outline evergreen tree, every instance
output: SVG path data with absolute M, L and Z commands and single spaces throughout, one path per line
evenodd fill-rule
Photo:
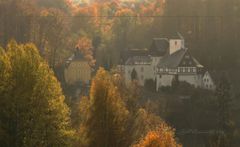
M 40 56 L 36 47 L 32 44 L 18 44 L 13 40 L 7 47 L 6 52 L 1 51 L 0 58 L 0 67 L 1 65 L 0 75 L 1 81 L 7 81 L 7 85 L 1 82 L 0 87 L 0 116 L 0 127 L 4 135 L 0 140 L 1 141 L 0 145 L 13 147 L 16 146 L 69 146 L 73 132 L 70 128 L 70 123 L 69 110 L 64 101 L 64 97 L 62 93 L 60 85 L 53 73 L 45 62 Z

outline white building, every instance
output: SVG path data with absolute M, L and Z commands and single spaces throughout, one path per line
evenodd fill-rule
M 204 67 L 192 56 L 187 48 L 185 48 L 185 43 L 183 38 L 179 33 L 177 37 L 171 39 L 161 38 L 154 38 L 151 46 L 147 55 L 141 56 L 135 56 L 131 57 L 126 61 L 125 66 L 125 72 L 124 72 L 126 83 L 130 82 L 134 79 L 138 80 L 140 86 L 144 86 L 146 80 L 151 79 L 155 81 L 156 85 L 156 91 L 161 87 L 166 86 L 172 86 L 173 80 L 177 80 L 181 82 L 186 82 L 196 87 L 212 90 L 216 89 L 214 83 L 209 73 L 207 72 L 204 73 Z
M 157 78 L 157 87 L 156 85 L 157 91 L 160 87 L 165 86 L 171 86 L 174 79 L 178 79 L 177 80 L 182 82 L 186 82 L 196 87 L 202 87 L 203 66 L 193 57 L 191 55 L 188 50 L 188 49 L 184 48 L 186 49 L 181 48 L 169 55 L 167 55 L 160 61 L 158 65 L 157 72 L 159 76 Z
M 126 61 L 125 68 L 125 81 L 128 83 L 132 81 L 133 80 L 137 80 L 139 83 L 139 85 L 144 86 L 146 80 L 150 79 L 154 79 L 154 71 L 152 65 L 152 60 L 150 56 L 135 56 L 130 58 Z

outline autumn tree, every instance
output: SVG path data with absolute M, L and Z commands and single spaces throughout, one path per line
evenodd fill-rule
M 39 55 L 36 47 L 32 44 L 17 44 L 14 40 L 8 44 L 6 50 L 0 50 L 0 77 L 2 82 L 0 84 L 0 129 L 3 133 L 0 140 L 2 146 L 67 146 L 71 145 L 72 134 L 75 133 L 71 130 L 70 125 L 69 109 L 65 103 L 61 88 L 59 83 L 55 77 L 53 72 Z
M 92 147 L 97 145 L 100 146 L 109 147 L 113 146 L 118 147 L 123 146 L 123 143 L 126 136 L 124 135 L 125 129 L 125 124 L 128 117 L 128 111 L 125 106 L 124 102 L 123 102 L 117 89 L 112 82 L 112 78 L 109 73 L 104 70 L 104 69 L 100 68 L 97 73 L 95 78 L 93 79 L 90 94 L 89 102 L 90 106 L 85 106 L 86 108 L 90 108 L 87 112 L 87 120 L 83 121 L 83 125 L 82 129 L 86 132 L 79 137 L 85 137 L 86 142 L 87 146 Z
M 73 47 L 69 33 L 68 33 L 70 30 L 68 22 L 68 16 L 65 12 L 55 8 L 46 8 L 41 10 L 39 15 L 40 17 L 38 18 L 36 26 L 38 26 L 37 33 L 35 36 L 38 40 L 36 42 L 42 54 L 49 63 L 51 67 L 55 68 L 56 64 L 60 62 L 64 59 L 66 55 L 64 54 L 68 51 Z
M 149 131 L 156 129 L 163 121 L 160 118 L 160 117 L 153 114 L 149 112 L 142 108 L 139 108 L 136 112 L 132 112 L 131 114 L 131 118 L 129 119 L 128 128 L 128 133 L 126 134 L 129 134 L 128 140 L 130 145 L 134 143 L 140 139 L 141 139 L 141 137 L 146 135 Z
M 139 141 L 140 142 L 132 146 L 133 147 L 181 147 L 181 145 L 177 143 L 177 141 L 175 139 L 174 130 L 165 124 L 163 122 L 156 130 L 150 131 L 148 132 L 146 136 Z
M 93 66 L 94 66 L 96 61 L 95 61 L 93 53 L 93 49 L 92 42 L 89 38 L 85 37 L 81 37 L 78 41 L 77 46 L 76 44 L 76 49 L 82 53 L 85 59 L 87 59 L 90 65 Z

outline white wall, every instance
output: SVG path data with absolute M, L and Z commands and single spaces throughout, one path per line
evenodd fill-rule
M 154 73 L 153 69 L 151 65 L 125 65 L 125 80 L 126 84 L 129 84 L 130 83 L 132 79 L 131 78 L 131 74 L 134 68 L 136 70 L 138 78 L 138 81 L 140 86 L 144 86 L 145 82 L 145 80 L 152 79 L 154 80 Z
M 200 75 L 196 75 L 198 74 L 194 75 L 196 74 L 192 75 L 180 75 L 178 76 L 179 80 L 179 81 L 186 82 L 192 85 L 197 88 L 198 87 L 202 87 L 202 76 Z
M 172 80 L 174 79 L 175 75 L 170 75 L 165 74 L 161 75 L 159 75 L 157 76 L 157 80 L 156 84 L 157 82 L 156 89 L 157 91 L 160 87 L 167 86 L 171 86 L 172 84 Z
M 169 53 L 171 54 L 181 49 L 182 48 L 184 48 L 184 40 L 178 39 L 170 39 L 169 44 L 170 42 Z

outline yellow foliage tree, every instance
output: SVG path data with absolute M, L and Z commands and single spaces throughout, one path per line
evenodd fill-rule
M 64 101 L 65 98 L 63 94 L 59 83 L 55 77 L 53 72 L 39 54 L 36 47 L 32 44 L 18 44 L 14 41 L 11 41 L 8 45 L 6 51 L 2 50 L 0 52 L 0 81 L 5 81 L 0 83 L 0 130 L 1 134 L 0 143 L 3 146 L 43 146 L 41 147 L 50 146 L 70 146 L 72 137 L 74 132 L 71 130 L 70 125 L 69 109 Z
M 85 115 L 83 118 L 80 131 L 83 134 L 80 134 L 81 141 L 79 142 L 84 142 L 85 144 L 80 146 L 96 147 L 94 146 L 111 147 L 119 147 L 124 146 L 124 140 L 126 136 L 124 135 L 125 131 L 125 126 L 128 116 L 128 112 L 123 101 L 120 96 L 119 92 L 113 83 L 112 76 L 106 71 L 102 68 L 100 68 L 97 73 L 95 78 L 93 79 L 90 94 L 89 102 L 86 102 L 86 99 L 82 102 L 88 105 L 83 107 L 88 111 L 83 113 Z

